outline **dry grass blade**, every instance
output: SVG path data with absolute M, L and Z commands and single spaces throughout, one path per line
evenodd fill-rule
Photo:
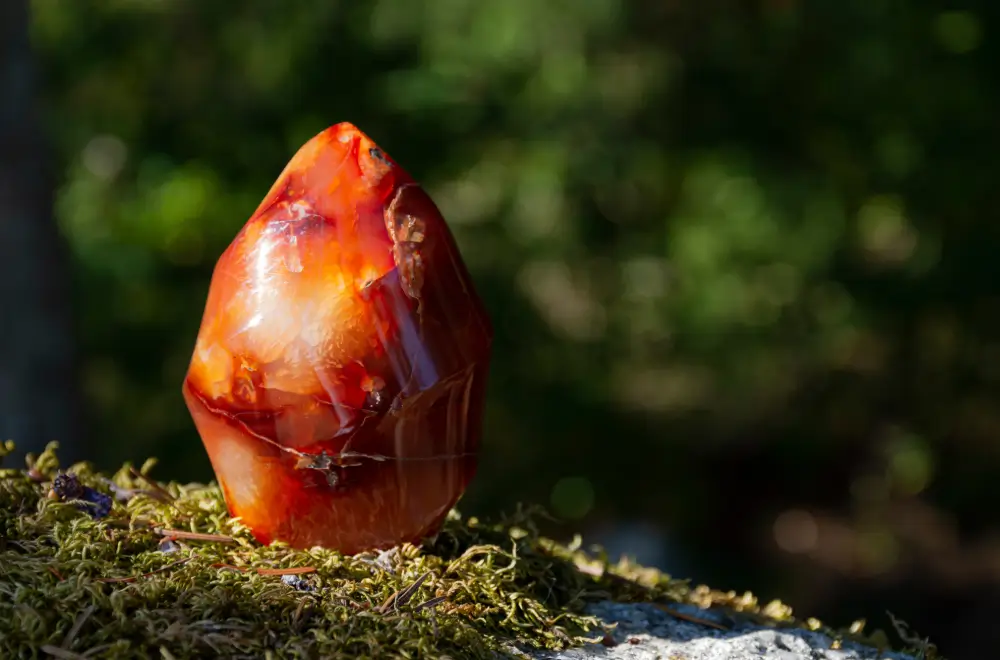
M 176 498 L 165 488 L 160 484 L 148 476 L 140 472 L 133 467 L 130 466 L 129 471 L 135 477 L 143 481 L 152 488 L 155 493 L 154 497 L 166 502 L 173 502 Z
M 159 535 L 176 539 L 229 543 L 235 542 L 234 538 L 230 536 L 219 534 L 212 534 L 189 532 L 182 530 L 155 528 L 154 531 Z
M 439 604 L 447 600 L 447 596 L 436 596 L 416 606 L 415 610 L 420 610 L 426 608 L 434 608 Z
M 159 569 L 136 576 L 113 578 L 97 578 L 95 581 L 103 583 L 125 583 L 134 582 L 139 579 L 148 577 L 171 570 L 190 561 L 190 557 L 170 563 Z
M 413 596 L 426 579 L 432 574 L 428 571 L 420 576 L 408 587 L 399 594 L 395 604 L 397 607 L 405 605 L 410 601 Z
M 420 576 L 410 585 L 394 593 L 384 602 L 380 606 L 377 611 L 382 614 L 386 613 L 389 609 L 404 606 L 412 597 L 417 590 L 431 574 L 430 570 Z
M 66 579 L 61 575 L 57 569 L 51 566 L 47 566 L 47 570 L 55 576 L 60 582 Z

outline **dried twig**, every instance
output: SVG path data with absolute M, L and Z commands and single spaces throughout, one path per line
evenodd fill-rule
M 261 568 L 253 569 L 246 567 L 241 567 L 229 564 L 221 563 L 212 564 L 212 568 L 217 568 L 223 570 L 230 570 L 243 573 L 252 570 L 263 576 L 275 576 L 298 575 L 312 573 L 318 570 L 314 567 L 309 566 L 305 567 L 275 568 Z
M 705 626 L 720 630 L 731 630 L 726 626 L 713 621 L 697 617 L 680 612 L 664 605 L 654 604 L 656 608 L 678 619 Z
M 256 569 L 258 574 L 264 576 L 274 576 L 297 575 L 306 574 L 316 572 L 316 567 L 292 567 L 290 568 L 276 568 L 270 569 L 260 568 Z
M 46 566 L 47 570 L 51 573 L 60 581 L 64 581 L 65 579 L 54 566 Z
M 193 540 L 214 542 L 227 543 L 231 543 L 236 542 L 234 538 L 226 535 L 189 532 L 181 530 L 159 528 L 155 528 L 154 532 L 160 535 L 177 539 Z
M 105 583 L 127 583 L 134 582 L 139 579 L 149 577 L 167 571 L 184 564 L 191 560 L 191 556 L 171 563 L 159 569 L 143 574 L 136 576 L 112 578 L 97 578 L 95 581 Z

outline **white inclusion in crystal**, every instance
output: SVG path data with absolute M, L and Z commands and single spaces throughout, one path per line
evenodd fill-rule
M 299 249 L 297 242 L 297 236 L 290 234 L 288 237 L 288 242 L 283 259 L 286 268 L 289 272 L 298 273 L 302 272 L 303 266 Z
M 237 327 L 227 339 L 231 340 L 239 335 L 260 327 L 264 319 L 264 315 L 260 312 L 257 312 L 245 323 Z
M 297 233 L 290 223 L 282 223 L 287 245 L 283 251 L 282 261 L 289 272 L 298 273 L 302 272 L 303 267 Z M 287 211 L 290 217 L 290 222 L 301 222 L 309 218 L 318 217 L 307 202 L 300 200 L 287 205 Z
M 309 206 L 306 202 L 299 200 L 288 205 L 287 209 L 292 220 L 299 221 L 303 220 L 314 215 Z
M 270 240 L 263 240 L 258 243 L 254 262 L 253 266 L 255 271 L 255 280 L 257 284 L 257 289 L 263 283 L 267 282 L 271 275 L 272 267 L 272 252 L 274 249 L 274 243 Z

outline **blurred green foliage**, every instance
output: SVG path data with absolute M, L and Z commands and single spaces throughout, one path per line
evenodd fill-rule
M 954 565 L 971 566 L 957 535 L 994 526 L 995 474 L 1000 465 L 1000 267 L 995 178 L 1000 126 L 996 119 L 999 4 L 982 1 L 942 11 L 939 2 L 890 0 L 532 1 L 528 0 L 344 1 L 34 0 L 34 40 L 46 74 L 48 123 L 64 175 L 57 201 L 58 220 L 72 248 L 92 437 L 103 465 L 155 453 L 174 478 L 209 478 L 208 465 L 179 394 L 214 262 L 300 144 L 327 125 L 345 120 L 358 124 L 423 183 L 445 212 L 497 325 L 484 462 L 466 509 L 510 508 L 515 500 L 542 501 L 596 531 L 623 521 L 647 521 L 702 556 L 685 567 L 699 574 L 793 591 L 788 598 L 836 600 L 829 573 L 872 583 L 889 575 L 914 589 L 1000 579 L 995 563 L 956 579 Z

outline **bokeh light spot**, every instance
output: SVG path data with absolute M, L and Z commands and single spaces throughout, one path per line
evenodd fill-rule
M 903 210 L 901 201 L 897 197 L 880 195 L 870 198 L 860 209 L 857 220 L 862 248 L 870 262 L 881 265 L 897 265 L 906 262 L 914 252 L 918 243 L 918 234 L 910 223 Z
M 97 178 L 107 181 L 114 179 L 120 172 L 126 161 L 128 151 L 126 146 L 122 140 L 112 135 L 98 135 L 91 139 L 83 149 L 81 156 L 84 167 Z
M 566 519 L 580 519 L 592 510 L 595 500 L 595 492 L 591 481 L 584 477 L 567 477 L 559 480 L 552 489 L 551 496 L 551 505 L 555 514 Z
M 893 483 L 900 492 L 909 495 L 916 495 L 923 491 L 929 484 L 932 476 L 933 466 L 933 460 L 926 447 L 914 440 L 901 441 L 891 454 L 890 463 L 890 472 Z
M 948 11 L 938 15 L 935 21 L 934 30 L 938 41 L 944 49 L 956 54 L 966 54 L 976 49 L 982 41 L 982 28 L 980 20 L 974 13 L 965 11 Z
M 813 515 L 806 511 L 797 509 L 783 512 L 774 521 L 773 532 L 776 543 L 783 550 L 790 553 L 803 553 L 814 549 L 818 541 L 819 535 L 818 526 Z
M 891 569 L 899 559 L 899 545 L 897 539 L 888 531 L 881 529 L 863 530 L 859 535 L 859 558 L 864 569 L 871 575 L 883 574 Z

